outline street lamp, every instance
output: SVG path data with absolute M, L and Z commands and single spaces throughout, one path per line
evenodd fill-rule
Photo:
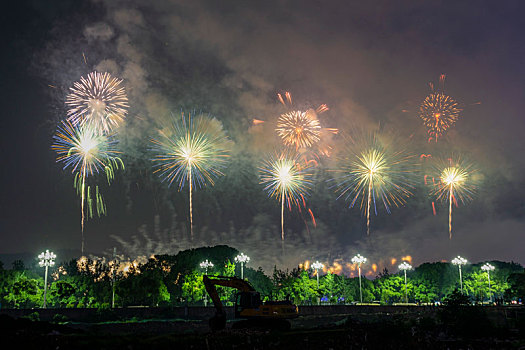
M 492 302 L 491 284 L 490 281 L 490 271 L 494 271 L 495 269 L 496 268 L 492 265 L 488 263 L 485 263 L 481 268 L 482 270 L 487 272 L 488 281 L 489 285 L 489 301 Z
M 205 269 L 205 273 L 207 276 L 208 272 L 208 268 L 212 268 L 214 265 L 214 264 L 206 259 L 205 261 L 200 263 L 200 267 L 204 269 Z
M 214 264 L 206 259 L 205 261 L 200 263 L 200 267 L 205 269 L 205 273 L 207 276 L 208 272 L 208 268 L 212 268 L 214 265 Z M 208 295 L 204 294 L 204 305 L 206 308 L 207 304 L 207 296 Z
M 362 294 L 361 275 L 361 271 L 360 267 L 362 263 L 363 264 L 366 263 L 367 259 L 359 254 L 358 254 L 351 259 L 351 260 L 353 264 L 357 264 L 358 266 L 359 278 L 360 296 L 360 300 L 361 304 L 363 302 L 362 298 Z
M 113 259 L 110 263 L 112 275 L 112 306 L 110 307 L 114 308 L 115 302 L 115 285 L 116 275 L 118 267 L 118 262 L 116 254 L 116 247 L 114 247 L 113 254 Z
M 317 280 L 317 289 L 319 295 L 319 269 L 323 269 L 324 265 L 318 261 L 316 261 L 312 264 L 311 268 L 316 270 Z M 319 296 L 318 294 L 318 304 L 320 303 Z
M 47 283 L 48 269 L 50 266 L 54 266 L 55 263 L 54 260 L 56 256 L 53 252 L 49 252 L 49 250 L 47 250 L 38 255 L 38 259 L 40 259 L 39 264 L 40 267 L 45 267 L 45 271 L 44 300 L 43 308 L 47 308 L 46 307 Z
M 244 264 L 248 263 L 250 260 L 250 258 L 246 255 L 244 253 L 240 253 L 242 254 L 237 255 L 234 260 L 236 263 L 239 262 L 241 263 L 241 279 L 243 279 L 243 268 Z
M 405 302 L 408 303 L 407 286 L 407 270 L 411 270 L 412 268 L 412 266 L 408 263 L 405 261 L 397 267 L 401 270 L 404 271 L 405 285 Z
M 459 256 L 458 256 L 451 261 L 453 265 L 457 265 L 459 269 L 459 275 L 460 283 L 461 293 L 463 293 L 462 284 L 462 270 L 461 266 L 467 264 L 467 260 Z

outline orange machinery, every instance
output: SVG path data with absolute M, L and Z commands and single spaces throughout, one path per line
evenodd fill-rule
M 212 301 L 216 310 L 216 314 L 209 320 L 211 330 L 220 330 L 225 328 L 226 320 L 226 314 L 222 303 L 216 289 L 216 285 L 238 289 L 235 300 L 235 318 L 245 319 L 245 321 L 238 322 L 232 326 L 235 328 L 258 327 L 277 329 L 289 329 L 291 325 L 287 319 L 298 317 L 298 308 L 290 301 L 270 301 L 262 302 L 260 295 L 247 281 L 235 277 L 219 276 L 212 276 L 204 275 L 203 280 L 206 290 Z

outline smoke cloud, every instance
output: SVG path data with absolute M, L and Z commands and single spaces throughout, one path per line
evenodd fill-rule
M 107 71 L 123 79 L 131 106 L 126 124 L 118 132 L 127 168 L 108 198 L 108 220 L 119 224 L 91 228 L 88 236 L 112 237 L 131 254 L 144 255 L 170 253 L 197 245 L 228 244 L 251 256 L 253 263 L 269 271 L 273 266 L 292 267 L 307 260 L 348 262 L 356 252 L 393 269 L 390 259 L 410 255 L 415 263 L 448 259 L 460 253 L 473 261 L 495 259 L 525 262 L 516 242 L 522 242 L 525 225 L 523 206 L 523 157 L 516 157 L 516 150 L 525 149 L 523 110 L 523 80 L 512 79 L 517 68 L 514 41 L 517 37 L 514 26 L 499 27 L 498 35 L 480 27 L 482 23 L 498 24 L 478 7 L 456 4 L 447 10 L 438 4 L 405 2 L 367 4 L 335 1 L 330 3 L 269 1 L 241 4 L 210 1 L 169 1 L 107 0 L 94 3 L 104 11 L 102 17 L 58 24 L 54 36 L 38 56 L 41 75 L 64 92 L 75 81 L 92 70 Z M 448 240 L 446 208 L 438 206 L 437 216 L 433 216 L 428 192 L 420 188 L 408 205 L 373 217 L 374 228 L 368 238 L 360 208 L 351 208 L 326 185 L 334 159 L 321 160 L 310 204 L 319 224 L 306 230 L 304 218 L 298 212 L 286 213 L 289 233 L 282 249 L 279 233 L 278 203 L 265 196 L 257 181 L 257 169 L 260 159 L 279 145 L 273 127 L 283 108 L 276 95 L 290 90 L 296 108 L 305 110 L 326 103 L 331 110 L 318 116 L 323 127 L 337 127 L 342 133 L 333 137 L 335 152 L 343 145 L 343 134 L 355 128 L 395 130 L 415 154 L 443 154 L 452 150 L 470 155 L 483 175 L 480 189 L 472 202 L 455 210 L 453 240 Z M 221 121 L 236 145 L 229 172 L 214 186 L 196 192 L 197 239 L 191 243 L 185 235 L 187 208 L 185 192 L 167 187 L 152 173 L 148 143 L 159 125 L 186 110 L 207 112 Z M 447 74 L 444 90 L 461 103 L 462 113 L 456 125 L 437 143 L 430 143 L 418 115 L 419 105 L 443 72 Z M 60 107 L 64 102 L 56 96 L 52 103 Z M 100 243 L 92 249 L 108 249 Z M 443 19 L 455 24 L 441 26 Z M 263 122 L 254 126 L 254 118 Z

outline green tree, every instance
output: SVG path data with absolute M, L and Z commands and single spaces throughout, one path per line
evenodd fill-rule
M 293 292 L 293 283 L 295 278 L 293 272 L 285 271 L 278 269 L 274 266 L 274 270 L 272 276 L 273 289 L 272 291 L 273 299 L 280 300 L 291 299 Z
M 316 279 L 311 279 L 307 271 L 301 270 L 298 277 L 294 278 L 291 287 L 291 294 L 296 304 L 310 304 L 313 300 L 318 295 L 316 283 Z
M 428 285 L 424 283 L 421 283 L 414 288 L 414 298 L 416 302 L 421 303 L 433 303 L 438 300 L 438 297 L 437 288 Z
M 16 307 L 21 307 L 26 308 L 38 306 L 41 298 L 39 284 L 43 284 L 43 282 L 36 279 L 26 277 L 24 273 L 19 273 L 15 275 L 12 285 L 10 286 L 10 290 L 4 299 Z
M 116 285 L 116 290 L 120 299 L 124 305 L 142 305 L 157 306 L 170 300 L 170 297 L 166 296 L 167 288 L 162 279 L 162 273 L 157 270 L 140 270 L 140 265 L 139 268 L 140 272 L 128 275 L 125 279 L 119 281 Z M 107 296 L 104 301 L 109 303 L 111 299 L 111 287 L 109 282 L 103 283 L 107 289 Z
M 373 281 L 363 276 L 361 280 L 362 284 L 362 290 L 363 302 L 371 302 L 379 299 L 379 295 L 376 295 L 376 289 Z M 359 277 L 354 277 L 349 279 L 350 286 L 346 288 L 348 291 L 353 291 L 353 295 L 349 295 L 349 300 L 360 301 Z
M 161 281 L 160 285 L 159 283 L 158 297 L 157 301 L 157 305 L 161 304 L 161 305 L 170 303 L 171 297 L 166 285 Z
M 73 285 L 65 281 L 55 281 L 50 289 L 50 295 L 55 299 L 55 303 L 61 306 L 72 305 L 76 302 L 76 298 L 73 297 L 76 291 Z
M 390 304 L 398 302 L 403 302 L 405 298 L 404 288 L 405 286 L 404 281 L 404 277 L 396 275 L 389 275 L 378 279 L 376 279 L 376 285 L 377 295 L 379 300 L 383 304 Z M 412 287 L 409 283 L 407 290 L 409 295 L 411 295 Z
M 358 284 L 355 284 L 352 278 L 348 278 L 343 276 L 339 276 L 341 277 L 341 297 L 343 302 L 344 300 L 344 303 L 349 303 L 358 299 L 354 299 L 357 294 L 357 298 L 359 298 L 359 292 L 358 288 L 359 288 Z
M 518 299 L 525 300 L 525 271 L 520 273 L 514 273 L 509 276 L 507 280 L 509 285 L 507 292 L 507 296 L 511 299 Z
M 203 274 L 196 271 L 194 271 L 184 276 L 184 281 L 182 284 L 182 296 L 187 302 L 192 304 L 199 303 L 203 300 L 204 293 L 206 293 L 204 285 L 202 279 Z
M 327 298 L 328 302 L 332 304 L 337 303 L 342 296 L 343 298 L 343 292 L 344 288 L 345 280 L 344 276 L 340 276 L 329 272 L 321 278 L 320 283 L 320 287 L 322 296 Z
M 233 305 L 234 297 L 238 291 L 233 288 L 217 286 L 217 290 L 220 297 L 224 304 L 229 306 Z M 219 269 L 218 274 L 223 276 L 234 277 L 235 275 L 235 264 L 228 259 L 225 264 Z
M 257 270 L 250 268 L 245 268 L 244 274 L 246 278 L 261 295 L 262 299 L 267 299 L 271 296 L 272 292 L 273 286 L 271 279 L 266 275 L 260 266 Z

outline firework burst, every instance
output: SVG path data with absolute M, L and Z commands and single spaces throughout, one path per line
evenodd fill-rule
M 435 185 L 431 193 L 438 201 L 448 202 L 449 212 L 449 238 L 452 239 L 452 213 L 453 205 L 458 206 L 458 202 L 465 203 L 471 200 L 476 188 L 473 174 L 475 173 L 473 165 L 464 161 L 459 157 L 455 159 L 449 158 L 445 161 L 441 160 L 435 170 L 439 180 Z
M 84 246 L 84 239 L 83 234 L 85 218 L 85 213 L 89 217 L 93 217 L 94 208 L 95 206 L 98 216 L 105 214 L 106 209 L 97 185 L 93 192 L 90 186 L 86 186 L 86 180 L 91 177 L 100 173 L 104 173 L 109 184 L 114 178 L 114 171 L 120 168 L 125 168 L 122 160 L 118 157 L 119 153 L 116 149 L 117 140 L 111 135 L 104 135 L 98 134 L 92 126 L 86 124 L 83 126 L 74 126 L 70 121 L 63 121 L 54 136 L 54 142 L 51 148 L 57 153 L 57 161 L 64 164 L 63 170 L 69 168 L 75 175 L 74 185 L 81 199 L 82 254 Z M 85 204 L 87 204 L 87 212 L 85 209 Z
M 303 148 L 308 148 L 320 141 L 320 136 L 321 126 L 318 120 L 313 118 L 305 112 L 301 111 L 292 111 L 281 115 L 279 119 L 278 119 L 276 131 L 283 141 L 286 146 L 295 146 L 296 149 Z
M 338 198 L 342 197 L 349 202 L 352 209 L 358 202 L 367 218 L 367 234 L 370 234 L 370 214 L 372 207 L 375 214 L 377 215 L 376 201 L 382 201 L 386 211 L 390 213 L 390 207 L 403 205 L 411 194 L 414 187 L 415 157 L 402 151 L 395 151 L 391 143 L 386 143 L 380 140 L 378 135 L 374 134 L 362 140 L 352 140 L 344 154 L 339 158 L 340 168 L 335 171 L 340 175 L 336 178 L 336 190 L 339 194 Z
M 281 201 L 281 237 L 284 242 L 284 210 L 285 204 L 290 210 L 294 205 L 299 207 L 305 203 L 305 198 L 308 194 L 308 190 L 312 187 L 312 178 L 313 174 L 309 172 L 309 168 L 301 166 L 297 155 L 293 155 L 289 153 L 284 152 L 273 155 L 266 160 L 259 169 L 260 173 L 260 183 L 264 185 L 264 189 L 270 197 L 274 197 Z
M 325 132 L 336 134 L 339 130 L 332 128 L 322 128 L 319 120 L 318 115 L 330 109 L 324 104 L 320 105 L 316 110 L 310 109 L 303 111 L 292 108 L 292 100 L 290 92 L 285 93 L 286 102 L 282 95 L 278 93 L 278 98 L 281 103 L 291 109 L 288 113 L 281 114 L 277 122 L 277 126 L 275 130 L 285 146 L 290 147 L 295 147 L 296 150 L 310 148 L 319 144 Z M 321 153 L 328 154 L 326 147 L 320 147 Z
M 420 106 L 420 111 L 419 115 L 427 129 L 430 139 L 435 139 L 436 142 L 457 120 L 461 111 L 458 107 L 458 103 L 451 97 L 445 94 L 444 91 L 434 91 L 427 96 Z M 445 76 L 441 74 L 440 81 L 443 87 Z M 433 85 L 431 85 L 432 89 L 433 91 Z
M 180 119 L 175 120 L 170 127 L 165 130 L 159 130 L 159 138 L 150 140 L 155 144 L 153 150 L 156 154 L 153 159 L 155 170 L 154 172 L 159 174 L 163 181 L 167 181 L 170 186 L 174 182 L 178 184 L 179 191 L 183 188 L 186 182 L 189 184 L 189 202 L 190 232 L 193 240 L 192 192 L 195 185 L 202 186 L 208 183 L 214 186 L 214 178 L 223 175 L 221 169 L 225 167 L 228 158 L 232 143 L 227 137 L 219 121 L 214 118 L 202 115 L 193 118 L 190 113 L 186 119 L 183 112 Z
M 124 120 L 127 114 L 128 102 L 124 87 L 121 86 L 122 80 L 113 77 L 108 73 L 91 72 L 85 77 L 83 77 L 70 88 L 71 93 L 67 95 L 66 100 L 68 120 L 75 126 L 89 124 L 99 133 L 108 133 L 120 125 Z

